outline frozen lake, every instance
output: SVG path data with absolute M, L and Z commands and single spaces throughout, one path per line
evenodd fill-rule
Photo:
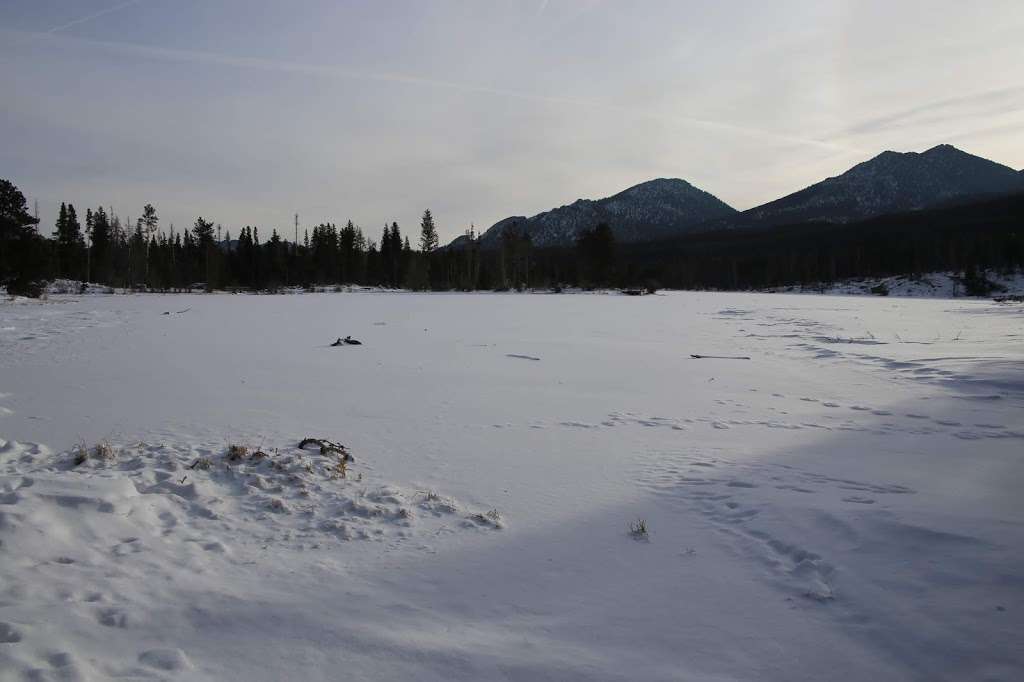
M 159 295 L 69 297 L 0 307 L 0 677 L 237 679 L 622 680 L 1019 679 L 1024 669 L 1024 308 L 981 301 L 694 293 L 648 296 L 359 293 L 281 296 Z M 305 435 L 339 440 L 355 457 L 344 479 L 327 473 L 325 457 L 295 449 Z M 114 454 L 71 467 L 73 448 L 108 442 Z M 231 463 L 224 455 L 230 443 L 269 455 Z M 644 518 L 650 535 L 638 541 L 627 528 Z M 329 347 L 348 334 L 364 345 Z

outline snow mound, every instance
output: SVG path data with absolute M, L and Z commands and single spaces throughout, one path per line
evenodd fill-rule
M 6 557 L 0 568 L 0 670 L 21 670 L 27 679 L 97 679 L 192 676 L 194 667 L 186 650 L 160 647 L 161 610 L 181 601 L 180 593 L 207 582 L 205 589 L 221 594 L 249 566 L 288 564 L 290 553 L 323 550 L 324 557 L 345 556 L 345 542 L 385 543 L 387 551 L 414 538 L 420 551 L 430 538 L 448 533 L 486 533 L 504 527 L 497 510 L 477 509 L 451 498 L 379 481 L 350 466 L 338 467 L 338 456 L 291 447 L 269 450 L 214 447 L 203 443 L 108 443 L 56 453 L 39 444 L 0 440 L 0 549 Z

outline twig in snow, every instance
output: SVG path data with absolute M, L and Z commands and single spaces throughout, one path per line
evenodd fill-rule
M 709 355 L 691 354 L 691 359 L 722 359 L 745 360 L 751 360 L 750 356 L 723 356 Z

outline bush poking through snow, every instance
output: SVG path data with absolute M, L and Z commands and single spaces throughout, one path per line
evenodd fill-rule
M 198 457 L 192 464 L 187 467 L 190 469 L 209 470 L 213 464 L 212 460 L 206 457 Z
M 646 520 L 641 518 L 630 523 L 629 528 L 629 535 L 637 540 L 649 540 L 649 535 Z
M 247 447 L 236 444 L 229 444 L 226 455 L 227 459 L 232 462 L 238 462 L 244 460 L 248 455 L 249 451 Z
M 500 513 L 497 509 L 492 509 L 486 512 L 474 514 L 470 515 L 469 519 L 479 525 L 495 529 L 501 529 L 505 526 Z
M 110 462 L 116 459 L 117 455 L 114 449 L 110 443 L 106 441 L 101 441 L 92 448 L 88 448 L 84 442 L 80 442 L 75 448 L 73 452 L 73 465 L 78 466 L 90 459 L 97 460 L 103 462 Z

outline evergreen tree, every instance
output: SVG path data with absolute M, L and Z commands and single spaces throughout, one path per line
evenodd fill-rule
M 8 180 L 0 179 L 0 285 L 6 285 L 9 294 L 37 296 L 41 293 L 40 281 L 44 275 L 45 261 L 45 244 L 36 231 L 38 220 L 29 213 L 24 195 Z
M 266 245 L 268 269 L 267 278 L 267 286 L 272 291 L 276 291 L 279 286 L 287 283 L 287 279 L 285 269 L 285 250 L 283 242 L 274 228 L 271 238 Z
M 62 259 L 68 270 L 68 276 L 74 279 L 84 279 L 86 274 L 85 270 L 86 246 L 81 226 L 74 207 L 70 202 L 67 206 L 66 229 L 64 241 L 66 252 Z
M 151 203 L 144 206 L 143 215 L 139 220 L 141 224 L 146 244 L 145 263 L 145 278 L 148 284 L 149 276 L 149 248 L 156 233 L 158 228 L 159 219 L 155 209 Z
M 87 222 L 90 226 L 89 228 L 91 245 L 91 267 L 93 274 L 92 278 L 97 282 L 109 285 L 113 285 L 113 273 L 114 239 L 108 217 L 102 206 L 94 212 L 87 214 Z
M 56 257 L 56 263 L 53 269 L 58 277 L 66 277 L 66 266 L 63 262 L 64 251 L 61 247 L 62 239 L 66 232 L 66 227 L 68 219 L 66 204 L 62 202 L 59 210 L 58 217 L 55 224 L 55 229 L 52 235 L 57 242 L 58 246 L 53 252 Z
M 581 234 L 577 241 L 577 253 L 581 282 L 585 286 L 609 286 L 612 282 L 615 253 L 615 241 L 613 232 L 607 223 L 601 223 L 592 230 L 587 231 Z
M 424 211 L 421 222 L 420 250 L 425 253 L 429 253 L 435 250 L 439 244 L 439 239 L 431 212 L 428 208 Z
M 398 255 L 393 247 L 394 243 L 393 241 L 391 227 L 385 224 L 381 240 L 380 255 L 381 281 L 378 283 L 390 286 L 395 286 L 394 273 L 396 269 L 396 263 Z
M 195 244 L 197 260 L 205 279 L 205 286 L 207 291 L 212 291 L 216 284 L 215 279 L 216 259 L 217 255 L 214 234 L 214 222 L 205 220 L 200 216 L 195 221 L 192 232 Z
M 148 242 L 143 231 L 143 224 L 140 218 L 134 231 L 128 241 L 128 286 L 133 289 L 143 287 L 146 283 L 146 273 L 148 261 L 148 255 L 147 250 Z
M 150 204 L 145 204 L 142 217 L 139 220 L 143 228 L 144 233 L 147 238 L 154 236 L 157 230 L 159 221 L 155 208 Z

